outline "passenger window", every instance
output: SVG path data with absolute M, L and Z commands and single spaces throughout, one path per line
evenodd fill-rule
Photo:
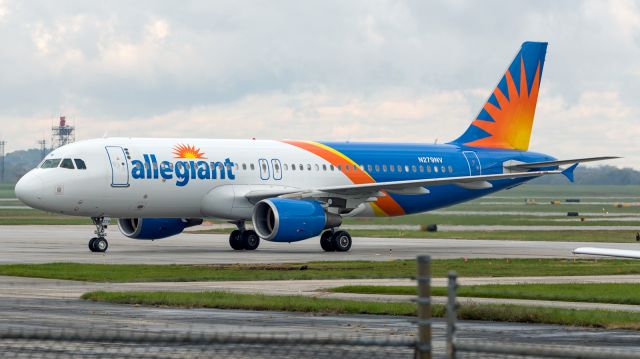
M 311 171 L 312 167 L 311 164 L 307 164 L 307 170 L 310 171 Z
M 419 172 L 422 173 L 424 172 L 424 167 L 423 165 L 419 165 Z
M 323 164 L 322 166 L 324 172 L 325 170 L 326 172 L 327 168 L 326 164 Z
M 337 166 L 338 171 L 342 171 L 342 166 L 340 165 Z
M 317 164 L 315 164 L 315 167 L 316 171 L 319 171 L 320 169 L 319 165 Z
M 395 167 L 394 165 L 391 165 L 389 166 L 390 172 L 395 172 Z
M 415 165 L 411 165 L 413 166 L 411 168 L 413 173 L 416 173 L 417 171 L 417 169 Z
M 333 171 L 334 171 L 334 166 L 332 165 L 330 165 L 330 170 Z
M 429 164 L 426 168 L 427 172 L 430 173 L 431 173 L 431 167 Z
M 449 165 L 448 168 L 449 173 L 453 173 L 453 169 L 451 165 Z
M 370 172 L 372 172 L 372 167 L 369 163 L 369 165 L 367 165 L 367 170 Z
M 445 166 L 443 166 L 441 167 L 442 173 L 446 173 L 446 169 Z
M 402 172 L 402 166 L 401 165 L 397 165 L 397 168 L 398 172 Z
M 347 163 L 345 166 L 345 171 L 349 171 L 350 167 Z
M 250 168 L 252 171 L 255 170 L 255 167 L 253 163 L 251 163 L 250 166 Z
M 387 165 L 385 164 L 383 164 L 382 167 L 383 172 L 387 172 Z
M 405 165 L 405 172 L 409 172 L 409 166 L 407 165 Z
M 85 162 L 81 159 L 74 159 L 75 164 L 77 169 L 85 170 L 86 168 Z
M 284 171 L 288 171 L 288 166 L 285 162 L 285 164 L 283 164 L 283 167 Z
M 40 168 L 44 169 L 51 168 L 57 168 L 61 160 L 62 159 L 47 159 L 49 160 L 45 160 L 40 167 Z
M 242 165 L 242 169 L 245 170 L 247 169 L 246 163 L 243 163 Z
M 299 164 L 299 170 L 302 171 L 304 170 L 304 168 L 303 164 Z
M 435 173 L 438 173 L 438 167 L 436 166 L 434 166 L 433 169 Z
M 378 172 L 380 171 L 380 166 L 376 164 L 375 167 L 375 171 Z
M 75 168 L 71 159 L 63 159 L 61 163 L 60 164 L 60 168 L 72 169 L 76 169 Z

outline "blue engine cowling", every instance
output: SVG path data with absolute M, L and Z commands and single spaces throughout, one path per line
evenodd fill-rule
M 260 237 L 266 240 L 277 242 L 290 242 L 299 241 L 319 235 L 324 229 L 336 227 L 340 225 L 342 221 L 341 216 L 332 213 L 328 213 L 319 201 L 275 198 L 263 200 L 257 203 L 254 208 L 252 220 L 254 229 Z
M 130 238 L 145 240 L 152 240 L 166 238 L 181 233 L 185 228 L 201 224 L 204 220 L 200 219 L 163 218 L 162 218 L 122 218 L 118 220 L 118 225 L 121 233 Z

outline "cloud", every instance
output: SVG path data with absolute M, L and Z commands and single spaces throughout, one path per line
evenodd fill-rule
M 628 163 L 640 168 L 631 134 L 637 137 L 637 117 L 640 106 L 640 40 L 640 10 L 635 2 L 569 1 L 509 1 L 429 1 L 280 2 L 272 4 L 237 1 L 165 3 L 152 1 L 95 3 L 69 1 L 28 3 L 0 0 L 0 41 L 3 45 L 3 59 L 0 63 L 0 105 L 1 138 L 9 139 L 8 150 L 31 147 L 59 113 L 76 120 L 79 138 L 102 136 L 105 131 L 125 135 L 299 138 L 345 140 L 445 141 L 461 134 L 477 112 L 520 43 L 525 40 L 546 40 L 550 42 L 532 145 L 540 151 L 563 157 L 612 151 L 628 157 Z M 28 128 L 13 124 L 28 122 Z

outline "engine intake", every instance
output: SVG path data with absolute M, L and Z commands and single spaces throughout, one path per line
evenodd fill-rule
M 130 238 L 145 240 L 152 240 L 166 238 L 181 233 L 185 228 L 202 224 L 203 220 L 195 218 L 191 219 L 171 218 L 119 218 L 118 225 L 121 233 Z
M 323 207 L 320 202 L 311 200 L 284 199 L 280 198 L 264 199 L 256 204 L 253 213 L 252 219 L 254 228 L 258 235 L 265 240 L 277 242 L 290 242 L 299 241 L 319 235 L 324 229 L 336 227 L 342 223 L 342 216 L 327 212 Z

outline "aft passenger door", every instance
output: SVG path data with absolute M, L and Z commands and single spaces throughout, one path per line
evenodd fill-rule
M 111 169 L 111 176 L 112 174 L 111 185 L 113 187 L 129 187 L 129 175 L 128 164 L 125 153 L 123 148 L 118 146 L 106 146 L 105 148 L 107 153 Z
M 480 161 L 476 153 L 472 151 L 463 151 L 463 154 L 466 159 L 467 162 L 469 167 L 469 172 L 470 176 L 481 175 L 482 170 Z

